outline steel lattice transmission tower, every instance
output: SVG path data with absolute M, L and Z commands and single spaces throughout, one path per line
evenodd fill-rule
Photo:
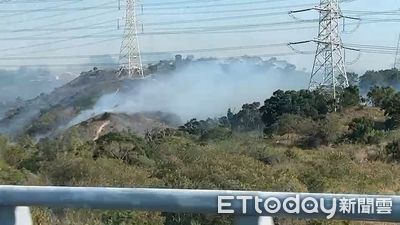
M 395 58 L 394 67 L 392 68 L 397 69 L 399 70 L 400 68 L 400 34 L 399 36 L 397 46 L 396 54 Z
M 359 18 L 346 17 L 342 15 L 338 0 L 321 0 L 319 6 L 312 8 L 294 11 L 291 11 L 290 14 L 312 10 L 315 10 L 319 12 L 319 28 L 318 37 L 313 40 L 290 43 L 289 46 L 297 44 L 301 44 L 309 42 L 313 42 L 317 43 L 317 49 L 315 55 L 314 62 L 309 85 L 310 90 L 321 88 L 332 92 L 334 99 L 337 99 L 337 93 L 339 89 L 347 88 L 349 85 L 345 64 L 345 49 L 350 49 L 345 47 L 344 46 L 341 37 L 340 20 L 344 18 L 357 19 Z
M 143 68 L 138 37 L 137 23 L 136 10 L 136 0 L 126 0 L 126 11 L 125 26 L 123 38 L 121 46 L 119 59 L 120 69 L 118 76 L 127 76 L 132 79 L 139 79 L 144 77 Z

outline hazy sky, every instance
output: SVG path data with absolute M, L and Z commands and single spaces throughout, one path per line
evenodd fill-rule
M 174 52 L 178 50 L 204 49 L 243 46 L 278 44 L 312 39 L 317 36 L 318 23 L 295 23 L 296 20 L 288 16 L 287 11 L 305 8 L 318 4 L 316 0 L 175 0 L 141 0 L 137 11 L 140 22 L 139 29 L 144 34 L 139 37 L 142 52 Z M 110 54 L 115 58 L 119 52 L 123 28 L 118 29 L 118 23 L 123 26 L 124 7 L 118 10 L 118 0 L 13 0 L 9 3 L 0 0 L 0 67 L 7 68 L 1 65 L 20 65 L 43 64 L 59 65 L 88 63 L 90 55 Z M 382 45 L 395 47 L 400 30 L 399 22 L 385 23 L 363 24 L 352 33 L 343 33 L 343 43 L 348 44 Z M 400 0 L 357 0 L 341 4 L 343 11 L 376 11 L 396 10 L 400 8 Z M 277 47 L 262 47 L 247 49 L 194 52 L 194 56 L 208 56 L 265 55 L 292 52 L 287 46 L 282 45 Z M 395 55 L 369 54 L 363 53 L 356 63 L 348 66 L 349 71 L 361 72 L 366 70 L 392 67 Z M 311 70 L 313 55 L 278 56 L 278 58 L 287 60 L 300 68 Z M 390 18 L 397 19 L 399 15 L 363 15 L 363 19 L 379 19 Z M 314 11 L 297 14 L 300 19 L 316 19 L 319 15 Z M 314 51 L 316 46 L 312 44 L 298 46 L 299 50 Z M 347 61 L 357 60 L 358 53 L 347 52 Z M 79 55 L 79 58 L 58 58 L 67 55 Z M 347 31 L 355 30 L 356 25 L 347 25 Z M 292 24 L 270 25 L 270 23 L 293 22 Z M 154 57 L 144 56 L 145 60 L 154 60 Z M 356 16 L 355 12 L 350 12 L 350 16 Z M 169 31 L 176 34 L 164 34 Z M 186 32 L 203 30 L 203 32 Z M 347 19 L 347 23 L 355 23 Z M 11 56 L 17 57 L 9 60 Z M 124 0 L 120 1 L 124 6 Z M 232 27 L 238 28 L 232 31 Z M 24 59 L 18 57 L 29 57 Z M 39 57 L 50 57 L 45 59 Z

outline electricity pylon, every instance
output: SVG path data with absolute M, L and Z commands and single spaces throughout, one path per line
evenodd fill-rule
M 311 42 L 317 43 L 317 48 L 310 80 L 309 85 L 309 90 L 321 89 L 321 88 L 332 92 L 333 97 L 336 101 L 338 90 L 349 87 L 349 83 L 345 65 L 345 49 L 351 49 L 344 46 L 341 38 L 340 27 L 340 20 L 344 18 L 355 19 L 359 18 L 348 17 L 344 16 L 341 11 L 338 0 L 320 0 L 319 6 L 312 8 L 294 11 L 291 11 L 290 14 L 314 10 L 319 11 L 319 28 L 318 37 L 312 40 L 289 43 L 289 46 Z
M 392 67 L 399 70 L 400 68 L 400 34 L 399 36 L 397 46 L 396 54 L 395 58 L 394 67 Z
M 123 38 L 121 46 L 119 60 L 120 70 L 118 76 L 127 76 L 132 79 L 139 79 L 144 78 L 143 68 L 138 37 L 137 22 L 135 2 L 137 0 L 126 0 L 126 11 L 125 26 Z

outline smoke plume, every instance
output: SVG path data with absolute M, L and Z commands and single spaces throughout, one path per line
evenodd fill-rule
M 238 111 L 244 103 L 250 103 L 256 101 L 264 102 L 276 89 L 285 89 L 295 90 L 305 88 L 307 84 L 308 76 L 303 72 L 295 70 L 294 66 L 274 60 L 264 61 L 260 60 L 239 60 L 224 62 L 216 60 L 192 62 L 170 74 L 159 73 L 146 82 L 127 91 L 102 96 L 92 109 L 83 112 L 70 123 L 71 126 L 98 114 L 106 112 L 127 113 L 158 111 L 173 113 L 179 116 L 185 121 L 193 118 L 204 119 L 209 117 L 213 118 L 225 115 L 228 108 Z
M 59 76 L 53 75 L 49 70 L 45 69 L 33 69 L 25 67 L 21 67 L 16 70 L 0 70 L 0 102 L 6 102 L 13 101 L 18 97 L 24 100 L 31 99 L 37 96 L 42 93 L 47 93 L 51 91 L 56 87 L 61 86 L 69 81 L 73 78 L 73 75 L 64 74 Z

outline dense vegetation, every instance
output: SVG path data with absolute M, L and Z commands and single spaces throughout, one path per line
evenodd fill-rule
M 151 131 L 144 137 L 128 132 L 106 134 L 95 141 L 88 141 L 76 130 L 72 130 L 57 139 L 45 139 L 38 142 L 28 136 L 11 139 L 0 137 L 0 184 L 93 186 L 194 188 L 275 191 L 363 193 L 399 194 L 400 182 L 393 178 L 400 177 L 400 94 L 395 90 L 400 80 L 399 70 L 375 71 L 370 71 L 360 78 L 355 74 L 350 74 L 352 84 L 359 85 L 361 94 L 367 99 L 361 98 L 358 87 L 353 86 L 342 91 L 337 103 L 319 91 L 277 91 L 262 103 L 257 102 L 245 104 L 237 113 L 228 108 L 226 116 L 204 120 L 192 119 L 178 129 L 170 129 Z M 35 224 L 45 225 L 50 224 L 72 225 L 101 224 L 197 225 L 232 224 L 232 218 L 209 215 L 170 214 L 123 211 L 59 210 L 44 208 L 33 208 Z M 278 224 L 363 224 L 332 221 L 297 221 L 282 218 Z M 43 116 L 44 120 L 32 125 L 46 130 L 55 118 Z M 86 105 L 90 99 L 82 99 L 82 106 Z
M 387 193 L 400 193 L 400 182 L 392 178 L 400 176 L 400 131 L 397 126 L 400 122 L 400 94 L 393 89 L 375 87 L 368 94 L 368 100 L 373 106 L 363 106 L 357 88 L 351 87 L 343 91 L 339 105 L 318 91 L 276 91 L 263 105 L 257 102 L 243 105 L 242 109 L 236 113 L 228 110 L 227 115 L 217 119 L 199 120 L 193 119 L 178 129 L 171 129 L 149 132 L 144 138 L 131 133 L 109 133 L 94 141 L 82 140 L 77 132 L 71 132 L 59 139 L 45 139 L 37 143 L 27 136 L 14 140 L 0 139 L 0 182 L 6 184 L 102 186 L 125 187 L 159 187 L 258 190 L 267 191 Z M 168 225 L 177 224 L 187 225 L 198 224 L 231 224 L 233 218 L 216 216 L 115 211 L 55 210 L 43 208 L 34 208 L 34 219 L 36 224 L 149 224 L 153 225 L 162 224 Z M 341 222 L 321 221 L 296 221 L 296 224 L 342 224 Z M 294 220 L 280 220 L 280 224 L 293 224 Z
M 363 75 L 360 77 L 359 82 L 359 86 L 362 94 L 369 92 L 369 90 L 375 86 L 382 87 L 390 87 L 398 89 L 400 86 L 400 71 L 397 69 L 386 69 L 388 70 L 372 71 L 368 71 Z

